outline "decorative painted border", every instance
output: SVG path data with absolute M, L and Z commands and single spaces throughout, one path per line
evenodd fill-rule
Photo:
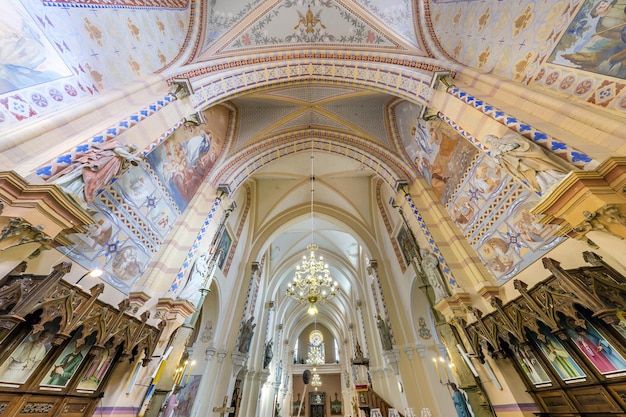
M 189 25 L 185 39 L 176 57 L 155 73 L 160 73 L 177 64 L 189 64 L 193 59 L 196 53 L 200 49 L 202 24 L 205 18 L 206 10 L 205 1 L 201 0 L 191 0 Z
M 120 134 L 137 125 L 142 121 L 176 100 L 176 98 L 173 94 L 169 94 L 161 99 L 122 120 L 115 125 L 94 136 L 85 143 L 77 146 L 65 154 L 59 156 L 47 165 L 41 167 L 36 170 L 36 175 L 45 180 L 46 180 L 74 162 L 76 158 L 88 153 L 94 143 L 103 143 L 112 140 Z
M 405 198 L 408 203 L 412 213 L 415 217 L 422 231 L 427 239 L 432 252 L 437 256 L 443 274 L 452 288 L 458 288 L 457 282 L 453 275 L 451 270 L 444 258 L 438 246 L 429 230 L 427 225 L 418 210 L 410 194 L 408 193 L 404 193 Z
M 419 7 L 418 22 L 420 25 L 420 30 L 417 31 L 420 35 L 423 44 L 431 56 L 435 56 L 438 58 L 446 59 L 453 63 L 459 64 L 441 45 L 435 32 L 433 27 L 430 6 L 430 0 L 422 0 L 424 1 L 417 2 Z
M 221 198 L 217 196 L 214 202 L 198 233 L 198 234 L 187 255 L 174 281 L 170 287 L 169 292 L 174 293 L 177 291 L 180 283 L 186 275 L 187 272 L 191 266 L 200 243 L 204 238 L 219 206 L 221 202 Z
M 547 134 L 538 130 L 531 125 L 525 123 L 497 108 L 484 102 L 484 100 L 479 99 L 464 91 L 457 87 L 450 87 L 449 93 L 493 119 L 519 133 L 523 136 L 552 152 L 578 168 L 585 170 L 592 169 L 597 166 L 599 162 L 594 160 L 588 155 L 573 148 L 565 143 L 558 141 Z
M 50 7 L 64 7 L 87 8 L 116 8 L 133 9 L 138 8 L 147 9 L 184 9 L 188 7 L 189 0 L 42 0 L 42 5 Z
M 408 267 L 403 256 L 397 240 L 395 236 L 393 236 L 393 228 L 390 221 L 389 217 L 386 212 L 384 203 L 382 200 L 382 187 L 383 181 L 379 179 L 376 183 L 376 187 L 377 203 L 385 228 L 390 238 L 391 243 L 395 254 L 401 269 L 404 274 L 408 268 Z
M 620 79 L 580 70 L 553 64 L 544 64 L 538 72 L 531 82 L 540 86 L 551 89 L 560 93 L 568 94 L 587 104 L 600 107 L 603 110 L 610 111 L 622 117 L 626 109 L 626 83 Z
M 267 139 L 256 143 L 240 151 L 223 163 L 220 171 L 212 174 L 209 178 L 211 184 L 228 183 L 234 191 L 257 170 L 269 163 L 283 156 L 297 152 L 310 151 L 312 146 L 319 151 L 335 153 L 356 160 L 374 171 L 393 188 L 400 179 L 413 179 L 417 177 L 415 170 L 403 161 L 399 157 L 380 146 L 350 135 L 316 129 L 305 129 L 305 130 L 288 133 Z M 311 146 L 311 137 L 316 139 Z
M 246 198 L 246 202 L 245 207 L 239 222 L 235 236 L 237 237 L 241 236 L 244 227 L 247 220 L 251 205 L 251 190 L 249 186 L 245 185 Z M 228 256 L 224 265 L 223 272 L 225 276 L 227 276 L 239 242 L 240 242 L 240 239 L 236 239 L 231 246 Z
M 317 58 L 309 58 L 295 61 L 279 61 L 243 68 L 239 67 L 223 72 L 211 74 L 201 80 L 201 85 L 197 87 L 191 101 L 195 108 L 202 109 L 245 93 L 274 86 L 281 86 L 305 82 L 322 82 L 337 85 L 355 86 L 391 94 L 421 104 L 427 104 L 430 100 L 432 92 L 430 88 L 431 73 L 418 72 L 413 69 L 396 65 L 339 60 L 333 61 Z M 198 72 L 191 70 L 179 76 L 194 78 L 201 75 L 202 68 L 198 68 Z

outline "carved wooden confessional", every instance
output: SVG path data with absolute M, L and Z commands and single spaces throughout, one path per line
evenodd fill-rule
M 96 285 L 87 292 L 60 279 L 70 270 L 70 262 L 55 265 L 48 276 L 25 275 L 26 263 L 21 264 L 0 280 L 0 417 L 26 416 L 88 416 L 92 414 L 115 367 L 142 358 L 144 367 L 149 361 L 162 329 L 147 325 L 149 313 L 144 313 L 139 320 L 127 314 L 128 300 L 121 302 L 117 309 L 96 299 L 104 290 L 104 284 Z
M 593 252 L 584 252 L 584 258 L 591 266 L 568 270 L 562 269 L 557 261 L 547 258 L 543 259 L 544 267 L 552 273 L 551 277 L 531 288 L 517 279 L 514 283 L 521 296 L 505 304 L 495 296 L 490 300 L 495 310 L 486 316 L 478 309 L 473 310 L 477 322 L 462 327 L 476 354 L 481 357 L 486 353 L 496 360 L 510 360 L 539 406 L 542 416 L 626 416 L 626 278 L 608 265 Z

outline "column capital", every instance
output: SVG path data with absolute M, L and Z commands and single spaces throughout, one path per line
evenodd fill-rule
M 238 350 L 233 352 L 232 351 L 231 355 L 233 366 L 233 376 L 236 376 L 245 364 L 249 356 L 245 353 L 239 352 Z
M 398 375 L 399 373 L 398 363 L 400 358 L 400 352 L 398 348 L 394 346 L 393 349 L 384 351 L 383 353 L 383 357 L 384 357 L 387 363 L 392 369 L 395 375 Z
M 214 346 L 208 346 L 205 352 L 206 356 L 206 360 L 210 362 L 216 354 L 217 352 L 217 348 Z

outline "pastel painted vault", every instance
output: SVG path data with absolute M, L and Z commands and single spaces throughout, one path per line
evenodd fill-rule
M 222 151 L 228 126 L 228 110 L 223 107 L 217 107 L 205 112 L 206 124 L 196 127 L 183 126 L 176 131 L 164 142 L 155 148 L 138 166 L 130 168 L 101 193 L 89 207 L 93 212 L 94 224 L 89 227 L 88 233 L 67 235 L 74 245 L 60 248 L 68 257 L 89 269 L 99 268 L 104 270 L 103 279 L 126 294 L 144 271 L 148 263 L 164 243 L 175 222 L 190 202 Z

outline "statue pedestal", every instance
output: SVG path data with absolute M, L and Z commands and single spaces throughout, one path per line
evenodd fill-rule
M 394 346 L 392 350 L 387 350 L 383 352 L 383 356 L 385 359 L 387 363 L 392 369 L 395 375 L 399 375 L 398 363 L 400 358 L 400 353 L 398 348 Z
M 232 361 L 233 365 L 233 377 L 237 376 L 240 371 L 246 363 L 249 356 L 247 354 L 236 351 L 231 354 Z

